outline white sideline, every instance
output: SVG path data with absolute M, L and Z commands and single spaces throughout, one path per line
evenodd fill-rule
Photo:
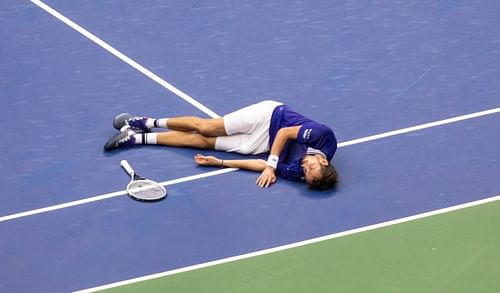
M 34 215 L 57 210 L 89 203 L 102 200 L 127 194 L 127 190 L 122 190 L 115 192 L 109 193 L 83 199 L 60 204 L 37 209 L 27 211 L 5 216 L 0 217 L 0 223 L 3 222 L 20 218 Z M 199 179 L 231 172 L 237 170 L 233 168 L 227 168 L 195 175 L 189 176 L 167 181 L 160 182 L 161 185 L 166 186 L 172 185 L 180 183 Z
M 190 271 L 236 261 L 272 253 L 320 242 L 333 239 L 381 228 L 402 223 L 416 220 L 436 215 L 454 211 L 470 207 L 488 203 L 500 200 L 500 194 L 484 199 L 445 208 L 385 222 L 358 228 L 307 240 L 263 250 L 208 262 L 195 265 L 172 270 L 135 278 L 100 286 L 77 291 L 73 291 L 76 293 L 88 293 L 117 287 L 148 280 L 159 278 Z
M 463 115 L 445 119 L 427 123 L 414 126 L 391 131 L 369 136 L 344 142 L 338 144 L 338 147 L 343 147 L 347 146 L 366 142 L 380 139 L 388 137 L 407 133 L 443 125 L 457 122 L 470 119 L 477 118 L 483 116 L 494 114 L 500 112 L 500 107 Z
M 493 114 L 500 112 L 500 107 L 473 113 L 437 121 L 432 122 L 410 127 L 382 133 L 365 137 L 338 143 L 339 148 L 371 141 L 420 130 L 443 125 Z M 113 197 L 126 194 L 126 191 L 122 190 L 117 192 L 110 193 L 97 196 L 75 201 L 47 207 L 19 213 L 0 217 L 0 222 L 11 220 L 24 217 L 51 211 L 88 203 Z M 170 185 L 174 184 L 222 174 L 238 170 L 235 168 L 229 168 L 205 173 L 167 181 L 160 183 L 163 185 Z

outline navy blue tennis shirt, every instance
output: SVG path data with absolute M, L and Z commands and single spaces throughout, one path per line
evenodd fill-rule
M 332 130 L 327 126 L 314 121 L 294 111 L 289 107 L 285 105 L 280 105 L 274 109 L 271 117 L 271 121 L 269 131 L 270 138 L 269 145 L 273 145 L 278 130 L 282 128 L 301 125 L 296 142 L 289 140 L 286 144 L 284 149 L 281 154 L 276 171 L 277 175 L 285 179 L 297 181 L 304 180 L 305 175 L 301 166 L 302 157 L 307 154 L 320 154 L 330 161 L 333 157 L 337 148 L 337 140 Z

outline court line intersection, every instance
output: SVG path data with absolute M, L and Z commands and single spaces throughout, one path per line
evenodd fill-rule
M 83 290 L 77 292 L 90 292 L 156 278 L 216 265 L 288 249 L 362 232 L 423 218 L 495 201 L 500 200 L 500 195 L 495 195 L 488 198 L 411 216 L 373 225 L 358 228 L 333 234 L 254 252 L 173 270 L 105 285 Z M 175 87 L 138 63 L 114 48 L 96 36 L 39 0 L 29 0 L 33 3 L 78 32 L 121 60 L 189 103 L 209 116 L 215 118 L 220 116 L 199 102 Z M 500 113 L 500 107 L 482 111 L 431 122 L 351 140 L 339 143 L 339 148 L 412 132 L 493 114 Z M 8 221 L 34 215 L 66 208 L 85 204 L 126 194 L 126 190 L 122 190 L 88 198 L 6 216 L 0 217 L 0 222 Z M 229 168 L 161 182 L 165 186 L 223 174 L 239 170 L 234 168 Z

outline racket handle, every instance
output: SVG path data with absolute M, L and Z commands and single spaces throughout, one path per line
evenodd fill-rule
M 135 173 L 131 166 L 130 165 L 127 160 L 121 160 L 120 163 L 121 167 L 131 176 L 133 176 Z

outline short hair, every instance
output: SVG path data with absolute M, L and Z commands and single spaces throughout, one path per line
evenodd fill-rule
M 310 182 L 308 182 L 308 186 L 310 189 L 317 190 L 326 190 L 334 187 L 336 184 L 338 180 L 338 175 L 336 170 L 332 164 L 330 164 L 326 166 L 322 166 L 320 173 L 321 173 L 320 177 L 314 179 Z

